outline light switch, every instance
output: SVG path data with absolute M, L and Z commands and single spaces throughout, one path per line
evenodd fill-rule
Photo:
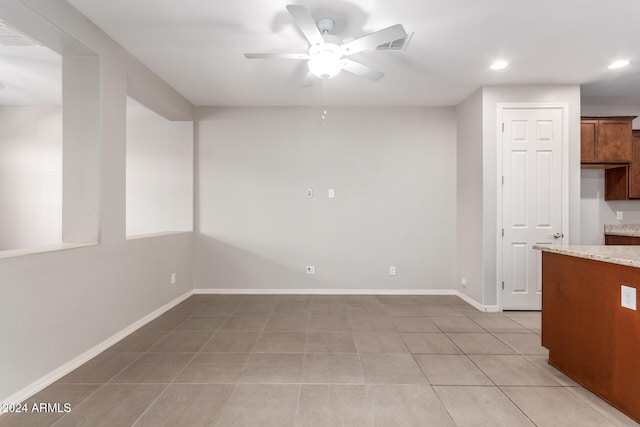
M 313 197 L 313 190 L 311 189 L 307 189 L 306 192 L 306 196 L 310 198 Z
M 331 189 L 328 189 L 328 198 L 335 198 L 335 190 L 333 188 L 329 188 Z
M 389 266 L 389 275 L 394 276 L 396 275 L 396 266 Z

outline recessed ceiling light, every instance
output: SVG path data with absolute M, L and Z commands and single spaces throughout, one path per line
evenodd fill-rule
M 616 61 L 615 61 L 608 66 L 608 69 L 612 69 L 610 70 L 622 68 L 630 64 L 630 61 L 628 60 L 618 60 Z
M 490 67 L 491 70 L 500 70 L 505 68 L 508 67 L 509 63 L 507 61 L 503 60 L 497 60 L 499 61 L 495 61 Z

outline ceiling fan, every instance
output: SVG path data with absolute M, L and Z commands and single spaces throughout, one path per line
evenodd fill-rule
M 345 57 L 367 50 L 372 50 L 381 45 L 405 38 L 407 34 L 401 24 L 397 24 L 343 44 L 341 39 L 330 33 L 334 26 L 334 21 L 329 18 L 322 18 L 316 23 L 306 7 L 299 5 L 286 5 L 287 9 L 308 41 L 310 46 L 307 53 L 294 54 L 282 53 L 246 53 L 245 57 L 249 59 L 292 59 L 307 60 L 309 71 L 303 82 L 302 86 L 310 86 L 316 77 L 327 79 L 334 77 L 342 70 L 376 81 L 383 77 L 384 73 Z

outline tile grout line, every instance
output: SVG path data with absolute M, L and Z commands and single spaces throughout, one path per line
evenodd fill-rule
M 175 381 L 195 358 L 199 355 L 209 342 L 217 333 L 222 327 L 226 321 L 215 329 L 213 333 L 210 338 L 205 341 L 198 351 L 194 353 L 194 354 L 191 358 L 185 365 L 164 388 L 136 419 L 132 425 L 135 425 L 164 394 L 170 386 L 176 384 Z M 181 325 L 187 321 L 195 316 L 195 311 L 182 322 L 170 331 L 175 331 Z M 230 318 L 238 309 L 237 307 L 232 314 L 228 317 Z M 173 353 L 171 352 L 161 352 L 164 353 Z M 211 316 L 202 316 L 205 317 L 213 317 Z M 201 304 L 202 306 L 207 305 L 205 304 Z M 199 307 L 199 309 L 203 307 Z
M 237 381 L 232 384 L 232 388 L 230 394 L 221 407 L 217 418 L 212 425 L 216 427 L 219 423 L 221 417 L 228 402 L 231 398 L 237 387 Z M 207 342 L 203 347 L 204 349 L 211 339 L 216 335 L 217 335 L 218 331 L 221 331 L 223 326 L 237 313 L 239 309 L 247 298 L 243 298 L 237 308 L 232 313 L 226 321 L 220 327 L 212 337 Z M 241 375 L 245 368 L 251 356 L 251 351 L 241 370 L 239 375 Z M 258 337 L 254 344 L 254 348 L 256 344 Z
M 537 365 L 532 361 L 524 356 L 540 356 L 536 354 L 521 354 L 514 348 L 501 339 L 495 334 L 503 334 L 519 333 L 521 332 L 499 331 L 491 332 L 465 314 L 458 316 L 418 316 L 430 319 L 433 317 L 455 317 L 466 318 L 479 326 L 484 332 L 477 333 L 485 333 L 497 340 L 513 352 L 508 355 L 516 355 L 526 360 L 528 365 L 534 367 L 536 371 L 553 380 L 557 387 L 568 388 L 570 393 L 584 403 L 596 411 L 608 421 L 617 424 L 612 415 L 608 416 L 587 401 L 579 396 L 573 389 L 578 389 L 574 386 L 568 386 L 559 382 L 552 374 L 545 371 L 542 367 Z M 241 301 L 225 322 L 215 329 L 213 333 L 173 379 L 145 409 L 139 417 L 133 423 L 137 423 L 149 410 L 161 396 L 163 396 L 170 385 L 177 384 L 176 380 L 200 353 L 212 353 L 223 354 L 231 352 L 203 352 L 204 349 L 221 330 L 222 326 L 228 322 L 230 318 L 238 312 L 244 303 L 254 302 L 246 299 Z M 453 342 L 454 346 L 460 350 L 472 363 L 479 370 L 486 376 L 493 385 L 484 387 L 496 387 L 500 389 L 502 394 L 525 415 L 526 418 L 533 422 L 521 408 L 505 393 L 504 388 L 513 387 L 552 387 L 541 385 L 522 386 L 516 385 L 508 385 L 500 386 L 483 371 L 469 355 L 477 355 L 474 353 L 465 353 L 450 337 L 450 333 L 444 332 L 437 324 L 435 329 L 439 330 Z M 116 384 L 110 382 L 124 371 L 129 368 L 147 354 L 162 353 L 184 353 L 182 352 L 154 352 L 149 350 L 158 343 L 156 342 L 150 348 L 143 352 L 137 357 L 115 374 L 106 382 L 99 384 L 98 388 L 88 395 L 76 405 L 79 406 L 84 406 L 89 398 L 97 393 L 107 385 L 111 385 Z M 269 313 L 266 320 L 261 329 L 258 330 L 258 335 L 249 352 L 249 356 L 243 365 L 241 373 L 245 370 L 252 355 L 259 354 L 255 352 L 259 340 L 264 337 L 264 333 L 268 332 L 267 327 L 268 323 L 276 316 L 276 309 L 278 301 L 276 303 Z M 307 344 L 310 331 L 310 327 L 312 300 L 309 305 L 309 310 L 306 315 L 305 340 L 305 347 L 302 353 L 302 369 L 304 369 L 304 365 L 307 353 L 314 354 L 355 354 L 348 352 L 337 353 L 333 352 L 307 352 Z M 296 404 L 296 417 L 299 411 L 302 385 L 308 384 L 329 385 L 357 385 L 360 383 L 302 383 L 302 370 L 299 381 L 292 383 L 270 383 L 273 384 L 281 384 L 298 385 L 298 394 Z M 355 338 L 352 319 L 355 317 L 368 315 L 366 311 L 358 311 L 354 314 L 348 310 L 346 316 L 348 318 L 352 338 Z M 425 354 L 429 353 L 412 353 L 408 347 L 407 343 L 396 325 L 393 331 L 401 336 L 404 347 L 412 356 L 415 363 L 417 363 L 416 355 Z M 427 383 L 451 418 L 449 411 L 442 401 L 422 369 L 421 370 L 423 376 L 427 379 Z M 372 404 L 369 391 L 367 387 L 372 384 L 363 381 L 362 385 L 365 390 L 365 394 L 370 408 Z M 179 326 L 197 316 L 193 313 L 187 317 L 180 323 L 168 332 L 177 331 Z M 523 335 L 535 335 L 539 337 L 540 335 L 534 331 L 527 328 L 522 325 L 528 332 L 526 333 L 522 332 Z M 158 383 L 117 383 L 117 384 L 136 385 L 158 385 Z M 361 364 L 360 354 L 356 345 L 356 351 L 357 359 Z M 68 414 L 64 414 L 61 418 L 55 421 L 52 425 L 56 425 Z M 392 320 L 396 317 L 414 317 L 412 316 L 392 316 L 386 313 Z M 266 352 L 264 353 L 291 353 L 296 354 L 301 352 L 280 352 Z M 233 383 L 212 383 L 215 384 L 231 384 L 236 386 L 240 383 L 237 382 Z M 371 330 L 367 332 L 376 333 L 385 331 Z M 520 324 L 517 320 L 505 316 L 514 322 Z M 284 329 L 282 332 L 297 332 Z M 85 384 L 83 383 L 64 383 L 67 384 Z M 157 341 L 159 342 L 166 338 L 166 336 Z M 219 421 L 220 417 L 215 422 L 216 426 Z M 478 353 L 478 355 L 491 355 L 487 354 Z M 377 419 L 374 415 L 374 419 L 377 425 Z M 268 383 L 253 383 L 256 384 L 270 384 Z M 416 333 L 429 333 L 417 331 Z M 462 386 L 465 387 L 477 387 L 475 386 Z M 500 353 L 496 355 L 502 355 L 506 353 Z M 380 305 L 384 308 L 384 303 Z M 449 387 L 445 385 L 441 387 Z M 252 313 L 245 313 L 249 315 Z
M 500 386 L 480 368 L 466 352 L 465 354 L 468 359 L 481 371 L 505 397 L 530 421 L 533 425 L 537 425 L 520 406 L 507 395 L 503 389 L 504 386 Z M 522 355 L 515 349 L 510 346 L 498 337 L 493 333 L 485 329 L 490 335 L 499 341 L 510 349 L 515 353 L 512 354 L 522 357 Z M 523 358 L 525 361 L 527 360 Z
M 118 375 L 128 368 L 145 354 L 145 352 L 140 352 L 138 357 L 137 357 L 125 366 L 106 381 L 99 386 L 95 391 L 91 393 L 76 406 L 76 407 L 80 406 L 85 403 L 88 399 L 109 384 L 110 381 L 112 380 Z M 63 419 L 68 416 L 73 412 L 71 411 L 65 414 L 59 419 L 54 422 L 51 426 L 52 427 L 59 423 Z M 96 357 L 107 352 L 108 348 L 97 356 Z M 75 384 L 73 383 L 60 383 L 63 384 Z M 97 384 L 95 383 L 86 383 L 89 384 Z
M 578 394 L 574 389 L 577 389 L 578 387 L 572 387 L 566 386 L 565 389 L 570 393 L 588 406 L 594 410 L 617 427 L 622 425 L 618 423 L 618 421 L 608 413 L 592 403 L 591 401 Z M 587 389 L 581 386 L 579 388 L 583 389 L 588 392 L 593 394 L 594 393 Z M 628 417 L 625 413 L 620 412 L 623 416 Z M 617 409 L 612 406 L 605 401 L 608 405 L 617 410 Z M 594 394 L 598 398 L 600 397 Z M 630 418 L 632 421 L 635 421 Z
M 81 406 L 85 402 L 92 396 L 109 384 L 114 384 L 109 382 L 117 377 L 121 373 L 132 365 L 146 354 L 149 353 L 149 349 L 166 337 L 166 335 L 152 345 L 147 350 L 139 352 L 129 352 L 125 351 L 121 352 L 112 352 L 115 353 L 139 353 L 139 356 L 133 360 L 119 371 L 113 375 L 110 379 L 103 383 L 59 383 L 62 384 L 100 384 L 96 390 L 89 394 L 76 405 L 76 407 Z M 59 422 L 68 415 L 72 414 L 70 412 L 67 414 L 65 414 L 53 423 L 51 426 L 52 427 Z M 175 329 L 178 325 L 173 329 L 165 330 L 158 330 L 158 332 L 167 332 L 167 334 Z M 105 349 L 106 350 L 99 354 L 107 353 L 109 349 Z M 111 348 L 123 340 L 120 340 L 119 342 L 110 347 Z M 187 320 L 190 316 L 186 316 Z M 129 336 L 122 338 L 124 339 Z
M 133 427 L 149 410 L 165 393 L 171 385 L 175 384 L 175 381 L 179 376 L 187 367 L 197 356 L 202 350 L 213 336 L 217 333 L 217 330 L 223 325 L 220 325 L 214 332 L 211 336 L 191 358 L 183 367 L 174 377 L 153 400 L 136 419 L 132 424 Z M 184 321 L 171 330 L 173 331 L 177 330 L 177 328 L 188 320 L 194 317 L 195 310 L 191 315 L 187 317 Z
M 433 392 L 436 397 L 438 401 L 445 410 L 453 424 L 457 425 L 449 409 L 442 400 L 440 396 L 432 384 L 429 384 L 429 386 Z
M 531 421 L 531 422 L 534 426 L 538 426 L 537 425 L 519 405 L 509 397 L 501 387 L 497 387 L 504 396 L 524 415 L 527 419 Z

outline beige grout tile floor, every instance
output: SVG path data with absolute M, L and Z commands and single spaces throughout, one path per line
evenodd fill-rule
M 26 402 L 70 404 L 72 412 L 12 414 L 0 415 L 0 427 L 17 426 L 315 426 L 633 426 L 639 425 L 547 364 L 547 350 L 540 346 L 540 312 L 481 313 L 455 296 L 195 295 L 53 384 Z

